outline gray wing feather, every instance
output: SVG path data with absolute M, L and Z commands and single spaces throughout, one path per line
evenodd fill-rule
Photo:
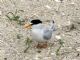
M 43 38 L 46 40 L 49 40 L 52 36 L 52 30 L 45 29 L 43 34 Z

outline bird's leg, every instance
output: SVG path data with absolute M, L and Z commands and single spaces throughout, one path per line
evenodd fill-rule
M 47 48 L 48 44 L 47 46 L 47 42 L 43 42 L 45 43 L 38 43 L 37 48 L 41 48 L 39 49 L 43 48 Z

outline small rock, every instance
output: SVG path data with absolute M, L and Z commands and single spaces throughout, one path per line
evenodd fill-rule
M 71 20 L 67 21 L 67 25 L 71 25 L 71 21 L 69 21 Z
M 78 52 L 77 56 L 79 56 L 80 54 Z
M 72 2 L 69 4 L 73 5 L 76 3 Z
M 51 55 L 56 56 L 56 53 L 51 53 Z
M 58 28 L 61 29 L 63 27 L 60 25 L 58 25 Z
M 56 35 L 55 38 L 59 40 L 61 39 L 61 36 L 60 35 Z
M 7 58 L 4 58 L 4 60 L 7 60 Z
M 72 47 L 67 47 L 70 49 L 72 49 Z
M 77 47 L 76 50 L 80 52 L 80 47 Z
M 65 16 L 65 13 L 62 12 L 61 15 L 64 16 Z
M 64 0 L 54 0 L 57 2 L 62 2 Z
M 60 0 L 55 0 L 56 2 L 60 2 Z
M 39 51 L 36 52 L 41 53 L 40 49 Z
M 52 8 L 48 5 L 44 6 L 49 9 L 50 9 Z

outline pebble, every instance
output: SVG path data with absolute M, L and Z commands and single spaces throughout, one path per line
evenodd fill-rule
M 51 53 L 51 55 L 56 56 L 56 53 Z
M 56 35 L 55 38 L 59 40 L 61 39 L 61 36 L 60 35 Z
M 76 50 L 80 52 L 80 47 L 77 47 Z
M 71 20 L 67 21 L 67 25 L 71 25 L 71 21 L 69 21 Z
M 60 2 L 60 0 L 55 0 L 56 2 Z
M 62 26 L 60 25 L 58 25 L 58 27 L 60 30 Z
M 52 8 L 48 5 L 44 6 L 49 9 L 50 9 Z
M 75 3 L 73 2 L 70 3 L 71 5 L 75 5 Z
M 64 16 L 65 16 L 65 13 L 62 12 L 61 15 Z

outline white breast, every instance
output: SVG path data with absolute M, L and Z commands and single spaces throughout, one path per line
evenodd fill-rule
M 42 25 L 41 24 L 39 25 L 33 26 L 32 29 L 32 40 L 39 41 L 40 42 L 44 41 L 43 36 L 43 31 L 44 29 Z
M 43 31 L 39 29 L 33 29 L 32 32 L 32 39 L 38 41 L 42 41 L 43 39 Z

